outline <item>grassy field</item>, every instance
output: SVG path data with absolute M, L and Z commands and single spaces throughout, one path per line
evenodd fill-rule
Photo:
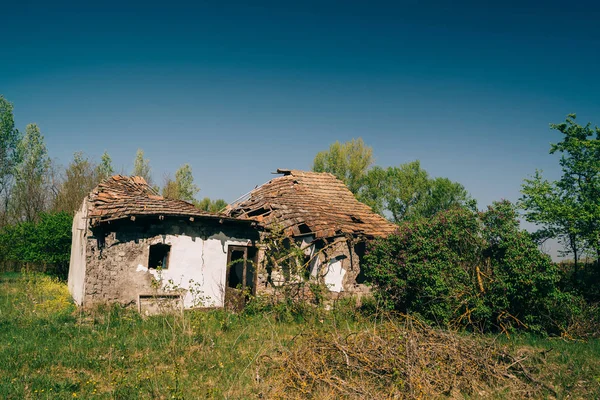
M 41 275 L 3 274 L 0 278 L 0 399 L 107 398 L 129 399 L 264 398 L 333 398 L 390 397 L 419 398 L 436 385 L 435 380 L 454 379 L 459 383 L 439 396 L 479 398 L 514 398 L 517 393 L 542 398 L 600 398 L 600 340 L 581 342 L 523 336 L 507 338 L 473 337 L 423 328 L 408 328 L 393 321 L 379 321 L 350 312 L 347 307 L 331 312 L 319 311 L 298 315 L 281 311 L 233 314 L 218 310 L 207 312 L 191 311 L 181 315 L 166 315 L 143 318 L 135 312 L 114 306 L 82 313 L 71 304 L 66 285 Z M 484 371 L 500 371 L 498 379 L 487 379 Z M 478 391 L 463 383 L 478 382 Z M 431 356 L 425 365 L 425 353 Z

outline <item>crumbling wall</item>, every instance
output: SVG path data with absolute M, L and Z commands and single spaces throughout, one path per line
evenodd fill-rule
M 359 297 L 369 292 L 369 288 L 359 281 L 360 267 L 360 257 L 363 255 L 356 252 L 356 244 L 358 240 L 352 237 L 339 237 L 315 241 L 313 236 L 305 236 L 296 239 L 296 243 L 304 251 L 305 261 L 309 259 L 306 271 L 299 271 L 295 274 L 291 274 L 280 266 L 273 266 L 271 261 L 267 259 L 265 253 L 269 250 L 263 247 L 259 253 L 257 294 L 279 297 L 286 286 L 296 286 L 300 287 L 297 293 L 298 297 L 310 299 L 313 295 L 305 284 L 307 280 L 325 285 L 329 289 L 327 297 L 334 298 L 342 296 L 355 295 Z
M 91 306 L 98 303 L 116 302 L 126 305 L 136 306 L 140 295 L 144 296 L 182 293 L 184 307 L 200 306 L 213 307 L 223 307 L 227 265 L 227 249 L 229 245 L 247 246 L 251 244 L 254 231 L 249 229 L 245 232 L 236 227 L 214 226 L 203 225 L 201 221 L 189 222 L 174 219 L 148 224 L 130 221 L 111 227 L 111 231 L 88 229 L 86 240 L 86 266 L 84 306 Z M 150 246 L 158 243 L 171 245 L 167 269 L 149 269 L 149 260 Z

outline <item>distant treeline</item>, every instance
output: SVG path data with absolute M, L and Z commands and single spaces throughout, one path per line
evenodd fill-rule
M 48 272 L 66 279 L 70 254 L 71 223 L 73 214 L 81 205 L 83 200 L 97 184 L 115 173 L 110 155 L 105 151 L 97 163 L 87 157 L 84 152 L 75 152 L 71 161 L 66 167 L 61 167 L 50 157 L 40 127 L 35 124 L 28 124 L 23 133 L 15 127 L 12 104 L 0 95 L 0 266 L 4 271 L 24 268 Z M 203 210 L 215 212 L 221 211 L 227 204 L 223 199 L 213 200 L 206 198 L 199 201 L 194 198 L 200 189 L 195 185 L 190 164 L 185 164 L 176 171 L 175 179 L 165 176 L 162 188 L 153 183 L 149 160 L 145 158 L 143 150 L 139 149 L 136 153 L 131 174 L 144 177 L 157 192 L 168 198 L 190 201 Z

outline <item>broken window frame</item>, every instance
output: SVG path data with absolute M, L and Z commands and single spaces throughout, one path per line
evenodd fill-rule
M 248 268 L 253 268 L 253 276 L 250 294 L 255 296 L 258 281 L 257 266 L 258 252 L 258 248 L 254 246 L 229 245 L 227 251 L 227 262 L 225 287 L 231 289 L 237 289 L 243 292 L 246 290 L 247 284 L 247 274 Z M 231 268 L 233 267 L 232 256 L 235 251 L 239 251 L 243 252 L 242 283 L 240 288 L 230 286 L 230 280 Z M 250 250 L 254 250 L 255 254 L 252 258 L 248 257 Z

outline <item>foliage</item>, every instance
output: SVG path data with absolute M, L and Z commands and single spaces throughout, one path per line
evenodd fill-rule
M 561 153 L 561 158 L 559 162 L 562 170 L 562 177 L 556 181 L 546 181 L 538 170 L 531 179 L 526 179 L 523 185 L 520 205 L 525 211 L 525 219 L 539 225 L 544 229 L 546 236 L 559 238 L 564 244 L 566 252 L 574 255 L 576 270 L 578 261 L 586 247 L 592 250 L 596 255 L 600 254 L 600 127 L 592 128 L 590 123 L 584 126 L 577 124 L 575 114 L 570 114 L 563 123 L 550 125 L 552 129 L 556 130 L 564 135 L 563 140 L 550 146 L 550 154 Z
M 193 201 L 194 205 L 202 210 L 209 212 L 216 213 L 222 212 L 228 205 L 226 201 L 222 199 L 211 200 L 209 197 L 205 197 L 199 201 Z
M 4 227 L 0 232 L 0 261 L 5 264 L 15 263 L 19 265 L 31 264 L 45 267 L 46 271 L 63 279 L 67 278 L 70 256 L 72 216 L 64 211 L 56 213 L 41 213 L 37 222 L 30 222 L 26 221 Z
M 575 295 L 566 300 L 571 302 L 565 307 L 558 303 L 556 307 L 563 307 L 564 311 L 565 331 L 575 337 L 583 337 L 593 334 L 600 335 L 600 312 L 596 312 L 600 309 L 600 269 L 596 260 L 592 261 L 587 259 L 585 263 L 580 263 L 578 270 L 575 270 L 573 260 L 563 260 L 557 263 L 561 278 L 558 284 L 561 291 Z M 572 276 L 577 274 L 577 280 Z M 593 325 L 597 328 L 592 329 Z
M 112 160 L 109 154 L 106 151 L 102 154 L 100 164 L 98 164 L 95 171 L 97 177 L 98 183 L 112 176 L 114 171 L 112 164 Z
M 310 269 L 316 259 L 323 253 L 325 248 L 312 252 L 308 252 L 301 242 L 289 237 L 281 225 L 273 224 L 263 236 L 258 246 L 264 250 L 264 258 L 259 267 L 265 269 L 258 272 L 267 275 L 269 291 L 251 300 L 248 306 L 254 312 L 270 311 L 283 320 L 301 320 L 307 315 L 307 311 L 324 306 L 329 290 L 325 285 L 321 276 L 312 275 Z
M 519 230 L 515 207 L 507 201 L 496 202 L 481 214 L 461 207 L 438 213 L 431 219 L 422 219 L 401 224 L 397 233 L 387 238 L 376 240 L 369 248 L 362 267 L 366 275 L 376 287 L 376 294 L 389 307 L 404 312 L 415 312 L 443 326 L 468 327 L 482 331 L 505 330 L 524 327 L 535 331 L 558 332 L 562 324 L 553 318 L 553 305 L 569 296 L 558 291 L 559 270 L 546 255 L 542 254 L 527 232 Z
M 327 172 L 331 173 L 344 182 L 353 193 L 358 193 L 362 184 L 362 180 L 368 169 L 373 164 L 372 148 L 364 144 L 362 138 L 358 138 L 344 143 L 337 141 L 330 145 L 329 150 L 317 153 L 314 159 L 312 170 L 316 172 Z
M 167 178 L 163 187 L 162 192 L 163 197 L 171 199 L 177 199 L 194 202 L 195 198 L 195 195 L 199 192 L 200 188 L 194 184 L 194 180 L 191 167 L 190 165 L 186 163 L 179 168 L 176 172 L 174 182 L 171 178 Z
M 30 323 L 40 319 L 52 319 L 56 318 L 62 320 L 69 317 L 75 308 L 66 285 L 54 277 L 38 273 L 27 272 L 16 275 L 14 281 L 7 283 L 2 283 L 3 277 L 9 276 L 6 274 L 0 274 L 0 285 L 2 285 L 6 294 L 14 297 L 10 306 L 3 308 L 0 318 L 14 322 Z
M 469 199 L 468 193 L 462 185 L 445 178 L 430 178 L 428 173 L 422 168 L 418 160 L 395 167 L 384 169 L 380 167 L 375 167 L 368 171 L 363 180 L 363 184 L 357 196 L 359 200 L 372 207 L 374 211 L 384 215 L 389 214 L 391 220 L 397 223 L 407 220 L 413 220 L 424 217 L 428 218 L 440 211 L 448 209 L 458 205 L 464 205 Z
M 354 314 L 348 317 L 331 311 L 298 320 L 280 320 L 273 313 L 235 314 L 218 309 L 209 311 L 189 310 L 184 313 L 142 317 L 134 310 L 105 306 L 90 310 L 76 310 L 68 301 L 66 284 L 37 275 L 0 275 L 0 399 L 71 399 L 75 398 L 122 399 L 175 399 L 334 398 L 359 398 L 358 394 L 346 394 L 350 388 L 379 388 L 363 398 L 389 398 L 393 390 L 401 392 L 400 398 L 414 399 L 432 389 L 447 389 L 446 393 L 431 397 L 456 398 L 468 396 L 469 388 L 488 382 L 484 388 L 473 393 L 473 397 L 508 398 L 522 397 L 525 392 L 514 393 L 513 388 L 536 389 L 534 393 L 552 395 L 540 382 L 544 382 L 558 392 L 557 398 L 596 398 L 600 389 L 600 340 L 574 341 L 552 340 L 536 336 L 514 336 L 509 339 L 465 335 L 433 330 L 410 318 L 381 316 L 369 318 Z M 288 383 L 302 381 L 318 383 L 310 395 L 297 394 L 307 386 L 283 389 Z M 491 367 L 500 373 L 476 374 Z M 326 380 L 339 386 L 319 385 Z M 531 378 L 523 380 L 526 370 Z M 298 369 L 284 367 L 298 364 Z
M 100 178 L 98 171 L 94 166 L 82 152 L 75 152 L 73 158 L 65 172 L 65 180 L 60 184 L 57 195 L 54 201 L 53 211 L 63 211 L 72 214 L 80 208 L 83 200 L 98 183 Z
M 368 205 L 376 212 L 389 218 L 396 223 L 407 220 L 412 220 L 423 217 L 430 217 L 440 211 L 448 209 L 457 205 L 465 205 L 470 199 L 468 193 L 460 183 L 454 182 L 446 178 L 431 178 L 427 172 L 422 168 L 418 160 L 395 167 L 382 168 L 378 166 L 370 167 L 373 163 L 372 147 L 367 147 L 361 138 L 344 143 L 336 142 L 331 145 L 329 150 L 320 152 L 315 156 L 312 169 L 316 172 L 327 172 L 331 173 L 344 182 L 360 201 Z
M 18 162 L 18 155 L 17 147 L 20 140 L 20 135 L 14 124 L 13 105 L 0 95 L 0 198 L 3 208 L 1 213 L 6 213 L 8 208 L 9 190 L 14 178 L 15 168 Z
M 40 213 L 46 209 L 48 201 L 49 174 L 51 163 L 44 140 L 39 128 L 35 123 L 27 125 L 25 134 L 23 138 L 19 143 L 17 147 L 20 159 L 16 169 L 16 182 L 12 201 L 17 221 L 22 221 L 32 222 L 37 220 Z
M 200 188 L 194 184 L 194 179 L 192 174 L 192 170 L 190 165 L 186 163 L 177 170 L 175 176 L 175 180 L 179 190 L 179 198 L 182 200 L 192 201 L 197 193 L 199 192 Z
M 144 151 L 141 149 L 137 149 L 136 156 L 134 162 L 134 168 L 132 172 L 132 176 L 140 176 L 144 178 L 148 184 L 148 185 L 152 186 L 153 181 L 151 175 L 151 171 L 150 164 L 148 159 L 144 158 Z

